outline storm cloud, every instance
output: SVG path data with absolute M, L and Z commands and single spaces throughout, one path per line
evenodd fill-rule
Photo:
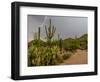
M 87 17 L 83 17 L 69 16 L 55 16 L 41 15 L 29 15 L 27 16 L 28 18 L 27 22 L 28 24 L 28 28 L 27 26 L 28 33 L 27 31 L 28 35 L 28 41 L 30 41 L 34 39 L 34 33 L 38 31 L 38 27 L 42 28 L 41 29 L 41 38 L 44 39 L 45 39 L 46 35 L 45 34 L 45 24 L 47 27 L 49 23 L 49 19 L 51 19 L 52 26 L 53 24 L 56 28 L 56 31 L 54 37 L 54 39 L 57 39 L 58 34 L 60 34 L 60 36 L 63 40 L 64 39 L 71 37 L 69 38 L 75 38 L 75 36 L 79 37 L 82 36 L 82 35 L 87 33 L 88 23 L 88 19 Z

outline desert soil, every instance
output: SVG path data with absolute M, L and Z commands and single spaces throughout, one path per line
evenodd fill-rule
M 67 64 L 71 65 L 69 64 L 87 64 L 88 62 L 88 57 L 87 50 L 83 50 L 77 49 L 77 51 L 76 52 L 72 54 L 70 58 L 66 60 L 64 60 L 63 64 L 62 62 L 63 65 Z

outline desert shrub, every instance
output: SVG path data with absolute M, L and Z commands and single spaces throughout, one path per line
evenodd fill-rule
M 63 40 L 63 48 L 67 51 L 68 50 L 72 51 L 78 49 L 87 49 L 88 45 L 86 44 L 88 43 L 87 38 L 87 34 L 82 35 L 80 38 L 76 38 L 74 39 L 70 38 Z
M 66 54 L 62 56 L 64 57 L 63 58 L 64 60 L 69 58 L 71 55 L 72 54 Z
M 80 44 L 80 49 L 87 49 L 88 45 L 88 38 L 87 40 L 88 36 L 89 35 L 85 34 L 79 38 Z
M 46 65 L 44 66 L 49 65 L 55 65 L 60 62 L 61 62 L 62 59 L 61 58 L 60 52 L 58 51 L 60 51 L 59 47 L 55 46 L 51 47 L 53 48 L 45 47 L 35 47 L 37 46 L 30 48 L 28 50 L 28 65 L 31 66 L 31 65 L 34 66 L 42 66 Z
M 80 43 L 80 49 L 87 49 L 87 43 L 83 41 L 81 42 Z
M 36 49 L 32 46 L 33 47 L 29 47 L 28 50 L 28 66 L 32 66 L 32 63 L 33 55 L 32 55 L 34 50 Z
M 73 38 L 68 38 L 63 40 L 63 39 L 59 37 L 58 40 L 53 40 L 53 37 L 55 33 L 56 29 L 53 25 L 51 28 L 51 21 L 50 19 L 50 24 L 47 28 L 45 25 L 45 27 L 47 42 L 44 41 L 40 39 L 40 26 L 38 29 L 38 34 L 37 32 L 36 36 L 37 34 L 36 39 L 32 40 L 33 41 L 28 42 L 28 66 L 43 66 L 52 65 L 56 65 L 62 62 L 64 61 L 62 60 L 68 59 L 71 55 L 72 52 L 76 50 L 77 49 L 87 49 L 87 34 L 84 35 L 79 38 L 71 39 Z M 71 53 L 68 53 L 68 51 L 71 52 Z M 64 51 L 63 53 L 61 52 Z
M 78 40 L 71 39 L 73 40 L 65 40 L 63 43 L 63 47 L 65 50 L 69 50 L 72 51 L 77 49 L 81 46 L 80 45 Z

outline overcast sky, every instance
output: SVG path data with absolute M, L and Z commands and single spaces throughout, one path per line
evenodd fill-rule
M 34 39 L 34 33 L 38 31 L 38 27 L 42 28 L 41 29 L 41 39 L 45 40 L 46 35 L 45 34 L 45 26 L 44 28 L 45 24 L 47 27 L 49 23 L 49 19 L 51 19 L 52 26 L 53 24 L 56 28 L 56 31 L 54 37 L 54 39 L 56 39 L 59 33 L 61 35 L 59 36 L 63 39 L 70 38 L 68 37 L 75 38 L 75 36 L 79 37 L 82 36 L 82 35 L 87 33 L 88 19 L 87 17 L 77 17 L 71 16 L 73 17 L 69 16 L 50 16 L 46 15 L 48 16 L 44 15 L 28 15 L 28 22 L 27 20 L 28 24 L 28 29 L 27 27 L 28 31 L 28 41 L 30 41 Z

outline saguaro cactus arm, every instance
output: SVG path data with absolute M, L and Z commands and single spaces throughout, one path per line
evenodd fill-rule
M 55 27 L 51 25 L 51 19 L 48 21 L 50 22 L 48 28 L 45 26 L 45 28 L 47 39 L 51 40 L 54 35 L 54 34 L 56 30 L 56 28 Z

